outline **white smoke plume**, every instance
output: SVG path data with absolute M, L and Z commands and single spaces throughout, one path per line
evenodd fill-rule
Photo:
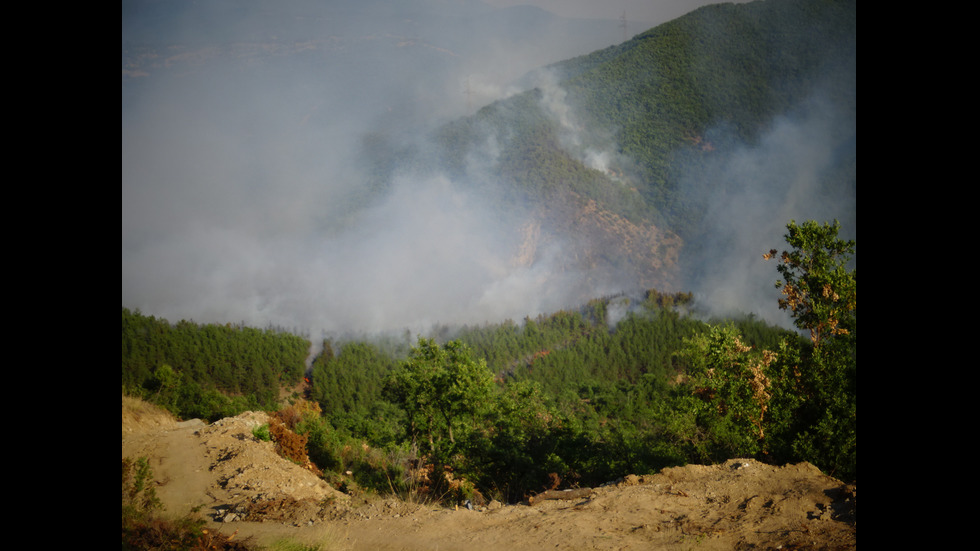
M 700 253 L 689 259 L 688 279 L 700 304 L 719 316 L 753 313 L 767 322 L 787 327 L 792 326 L 788 313 L 778 309 L 779 292 L 774 283 L 779 279 L 774 261 L 765 261 L 762 256 L 771 249 L 785 250 L 789 247 L 784 238 L 788 221 L 815 220 L 821 224 L 838 220 L 841 224 L 840 239 L 856 239 L 856 174 L 835 174 L 843 156 L 856 158 L 856 122 L 852 112 L 818 94 L 791 112 L 776 119 L 766 133 L 755 143 L 742 145 L 714 159 L 705 170 L 696 174 L 700 182 L 686 181 L 700 195 L 706 189 L 715 190 L 709 197 Z
M 481 200 L 441 174 L 396 173 L 389 190 L 371 188 L 386 164 L 397 164 L 396 153 L 365 155 L 365 143 L 374 135 L 398 144 L 412 143 L 412 136 L 516 92 L 513 81 L 537 66 L 584 54 L 621 41 L 613 13 L 608 21 L 568 22 L 538 10 L 495 10 L 479 2 L 381 1 L 338 7 L 331 3 L 237 4 L 129 0 L 123 3 L 122 182 L 122 306 L 167 319 L 282 327 L 318 338 L 328 333 L 419 330 L 436 323 L 472 323 L 536 315 L 562 303 L 562 282 L 549 273 L 549 251 L 541 251 L 534 265 L 515 265 L 511 258 L 521 243 L 521 223 L 487 211 Z M 470 160 L 474 176 L 493 161 L 495 150 L 491 146 Z
M 581 118 L 576 112 L 576 107 L 569 101 L 567 91 L 561 86 L 558 75 L 553 70 L 543 69 L 533 73 L 533 78 L 530 82 L 541 91 L 541 107 L 558 125 L 559 139 L 562 146 L 569 155 L 586 166 L 617 180 L 623 168 L 630 165 L 629 160 L 617 153 L 610 128 L 600 131 L 595 128 L 589 128 L 581 122 Z
M 513 261 L 526 236 L 525 221 L 490 211 L 473 189 L 493 184 L 489 170 L 498 152 L 492 137 L 468 159 L 472 182 L 454 182 L 443 174 L 396 171 L 389 189 L 373 189 L 378 174 L 397 164 L 398 150 L 365 156 L 366 144 L 379 135 L 381 142 L 416 144 L 411 137 L 521 90 L 512 83 L 536 67 L 592 52 L 622 40 L 618 6 L 606 19 L 572 22 L 524 8 L 497 11 L 480 2 L 377 1 L 340 8 L 331 3 L 195 3 L 188 1 L 126 0 L 123 4 L 122 164 L 122 306 L 166 319 L 281 327 L 310 335 L 314 342 L 330 333 L 426 330 L 430 325 L 520 319 L 566 306 L 567 296 L 581 297 L 584 283 L 575 273 L 551 269 L 562 260 L 560 242 L 539 249 L 532 264 Z M 566 116 L 565 145 L 582 161 L 604 172 L 622 162 L 601 145 L 602 139 L 583 134 L 559 87 L 546 89 L 555 116 Z M 749 150 L 741 160 L 731 160 L 747 173 L 757 167 Z M 778 227 L 774 238 L 759 239 L 768 247 L 780 244 Z M 784 224 L 789 211 L 768 218 Z M 782 138 L 771 145 L 786 148 L 793 141 Z M 619 290 L 596 287 L 594 297 Z M 693 0 L 690 9 L 710 2 Z M 709 271 L 699 281 L 712 282 Z

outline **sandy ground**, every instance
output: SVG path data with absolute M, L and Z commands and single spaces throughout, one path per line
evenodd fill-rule
M 715 466 L 692 465 L 668 469 L 653 475 L 630 475 L 574 499 L 558 499 L 471 509 L 411 503 L 395 499 L 352 497 L 333 489 L 321 478 L 276 454 L 272 444 L 254 439 L 251 429 L 268 421 L 265 413 L 251 412 L 206 425 L 198 421 L 181 423 L 124 397 L 123 402 L 122 458 L 148 457 L 154 473 L 157 493 L 168 515 L 181 516 L 196 510 L 209 519 L 210 528 L 267 546 L 284 539 L 328 549 L 359 550 L 582 550 L 613 550 L 856 549 L 856 486 L 843 484 L 806 463 L 776 467 L 748 459 L 734 459 Z

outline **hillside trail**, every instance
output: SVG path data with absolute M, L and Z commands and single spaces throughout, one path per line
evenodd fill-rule
M 208 520 L 208 528 L 267 548 L 282 539 L 326 550 L 438 550 L 505 549 L 509 551 L 572 550 L 733 550 L 746 549 L 843 550 L 856 548 L 856 486 L 844 484 L 807 463 L 776 467 L 748 459 L 734 459 L 718 465 L 692 465 L 666 469 L 655 475 L 631 475 L 572 499 L 551 499 L 534 502 L 473 508 L 414 503 L 392 498 L 351 496 L 338 491 L 312 472 L 276 455 L 273 444 L 255 439 L 251 430 L 269 421 L 265 412 L 248 412 L 207 425 L 197 420 L 179 423 L 168 415 L 123 397 L 122 458 L 147 457 L 153 470 L 156 492 L 167 516 L 180 517 L 196 510 Z

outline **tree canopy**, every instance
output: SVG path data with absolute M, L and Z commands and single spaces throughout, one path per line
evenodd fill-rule
M 798 328 L 808 331 L 814 344 L 818 347 L 824 339 L 851 334 L 856 323 L 856 269 L 850 270 L 847 265 L 855 251 L 855 240 L 843 240 L 838 237 L 840 226 L 838 221 L 821 225 L 811 220 L 798 225 L 792 220 L 787 226 L 788 232 L 785 237 L 792 249 L 779 254 L 780 263 L 776 268 L 783 279 L 776 282 L 776 287 L 781 289 L 784 298 L 779 299 L 780 308 L 790 311 Z M 772 248 L 764 258 L 771 259 L 776 257 L 778 251 Z
M 808 461 L 844 480 L 856 479 L 856 270 L 849 269 L 856 243 L 838 238 L 838 224 L 788 223 L 787 248 L 781 255 L 772 250 L 765 257 L 780 258 L 778 286 L 800 332 L 768 325 L 752 317 L 705 320 L 691 294 L 648 291 L 636 297 L 624 294 L 593 299 L 580 307 L 522 320 L 438 329 L 439 338 L 419 336 L 415 345 L 378 341 L 326 341 L 322 354 L 313 361 L 310 396 L 317 404 L 296 428 L 306 434 L 310 457 L 342 488 L 347 475 L 376 489 L 407 491 L 423 475 L 434 495 L 468 496 L 479 490 L 512 502 L 560 480 L 566 485 L 597 485 L 628 473 L 654 472 L 669 466 L 749 456 L 772 463 Z M 174 326 L 124 310 L 124 382 L 137 379 L 140 394 L 179 412 L 205 411 L 217 415 L 234 407 L 276 407 L 217 390 L 223 371 L 198 372 L 193 366 L 220 365 L 222 356 L 174 353 L 184 348 L 176 334 L 212 334 L 227 339 L 262 333 L 229 326 L 203 327 L 184 322 Z M 302 366 L 298 346 L 293 361 Z
M 426 441 L 429 449 L 433 454 L 440 450 L 450 450 L 456 443 L 456 435 L 465 430 L 473 428 L 472 422 L 476 415 L 487 410 L 492 392 L 492 375 L 484 359 L 474 359 L 469 348 L 459 341 L 451 341 L 440 347 L 433 339 L 420 337 L 417 346 L 412 348 L 410 356 L 388 379 L 385 386 L 385 394 L 388 399 L 402 407 L 407 413 L 408 432 L 414 443 L 421 435 Z

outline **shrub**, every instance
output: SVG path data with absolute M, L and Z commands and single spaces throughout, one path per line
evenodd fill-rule
M 156 495 L 152 479 L 152 472 L 145 457 L 141 457 L 135 460 L 128 458 L 122 458 L 122 507 L 123 521 L 143 519 L 149 516 L 157 509 L 162 508 L 162 504 Z
M 270 417 L 269 427 L 272 439 L 276 446 L 277 453 L 281 456 L 320 476 L 322 472 L 309 458 L 307 450 L 307 439 L 305 435 L 298 434 L 288 427 L 280 418 L 278 412 Z
M 270 431 L 269 424 L 264 424 L 254 428 L 252 432 L 253 436 L 257 439 L 261 441 L 271 441 L 271 436 Z
M 150 549 L 161 551 L 180 551 L 196 549 L 204 549 L 220 551 L 248 551 L 253 549 L 249 538 L 233 541 L 231 537 L 204 529 L 205 523 L 204 519 L 188 516 L 173 520 L 155 517 L 155 512 L 164 508 L 161 501 L 157 498 L 153 484 L 153 473 L 145 456 L 135 460 L 122 458 L 122 504 L 121 547 L 123 551 L 140 551 Z
M 693 416 L 697 432 L 708 435 L 710 443 L 701 450 L 707 460 L 719 461 L 732 457 L 754 456 L 760 452 L 765 434 L 764 428 L 771 398 L 771 382 L 768 376 L 769 368 L 777 355 L 767 350 L 757 351 L 743 343 L 740 333 L 731 325 L 710 327 L 706 333 L 685 340 L 686 346 L 678 353 L 689 361 L 688 380 L 681 388 L 688 392 L 686 398 L 678 401 L 682 410 Z

